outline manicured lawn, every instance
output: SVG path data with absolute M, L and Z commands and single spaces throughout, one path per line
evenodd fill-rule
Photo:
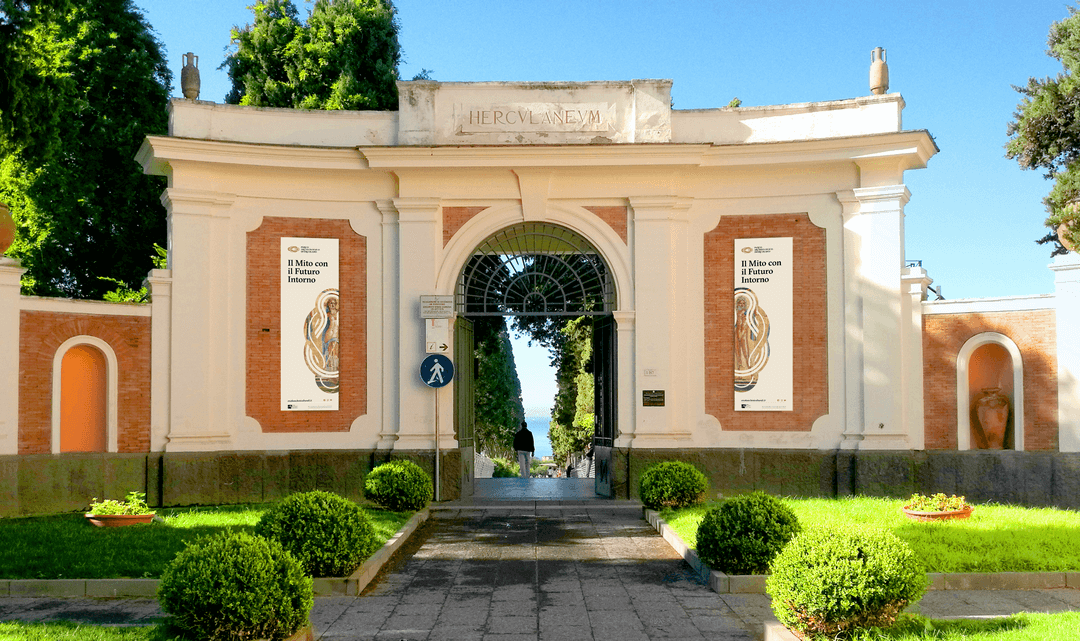
M 1047 508 L 1027 508 L 995 504 L 976 505 L 973 515 L 967 520 L 928 523 L 912 522 L 900 512 L 903 500 L 862 497 L 846 497 L 835 499 L 783 499 L 793 510 L 804 528 L 826 525 L 872 524 L 889 530 L 908 543 L 925 564 L 928 572 L 983 572 L 1080 571 L 1080 512 Z M 696 529 L 707 510 L 717 504 L 713 503 L 681 510 L 664 510 L 660 514 L 690 546 L 696 548 Z
M 0 622 L 0 641 L 171 641 L 170 635 L 165 634 L 159 626 L 140 627 L 109 627 L 66 622 L 52 623 L 34 623 Z
M 862 632 L 853 637 L 851 641 L 921 641 L 925 640 L 946 641 L 976 640 L 983 641 L 1063 641 L 1080 639 L 1080 612 L 1066 612 L 1057 614 L 1035 613 L 1023 613 L 1003 618 L 968 620 L 932 620 L 919 617 L 907 617 L 891 628 L 883 631 L 876 629 Z
M 186 508 L 175 508 L 158 510 L 165 522 L 116 528 L 95 528 L 80 514 L 0 519 L 0 579 L 118 578 L 158 578 L 165 567 L 188 542 L 229 529 L 252 531 L 269 504 Z M 381 543 L 385 542 L 407 522 L 412 513 L 394 513 L 365 506 Z

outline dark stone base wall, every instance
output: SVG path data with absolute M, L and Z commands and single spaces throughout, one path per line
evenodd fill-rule
M 363 483 L 368 471 L 390 459 L 408 458 L 434 477 L 434 451 L 395 452 L 363 450 L 305 450 L 301 451 L 258 451 L 126 454 L 76 454 L 0 456 L 0 517 L 80 511 L 85 510 L 94 497 L 122 499 L 129 491 L 145 491 L 150 506 L 175 506 L 273 502 L 295 492 L 318 489 L 330 491 L 354 500 L 363 500 Z M 441 494 L 444 501 L 460 498 L 460 455 L 454 450 L 442 452 L 440 458 Z
M 906 498 L 914 492 L 959 494 L 974 502 L 993 502 L 1080 509 L 1080 453 L 993 451 L 887 451 L 736 449 L 669 450 L 665 449 L 625 449 L 616 453 L 616 498 L 638 497 L 641 474 L 650 466 L 665 460 L 683 460 L 694 464 L 709 477 L 711 497 L 761 490 L 775 495 L 818 497 L 857 495 Z
M 989 451 L 883 451 L 735 449 L 617 449 L 613 452 L 612 479 L 616 498 L 637 498 L 641 474 L 650 466 L 665 460 L 684 460 L 695 465 L 709 476 L 712 498 L 760 489 L 776 495 L 828 497 L 858 494 L 902 498 L 914 492 L 959 494 L 974 502 L 995 502 L 1080 509 L 1080 453 Z M 370 469 L 392 458 L 410 459 L 434 476 L 434 451 L 306 450 L 178 453 L 25 455 L 0 457 L 0 517 L 85 510 L 92 498 L 123 498 L 128 491 L 145 491 L 150 505 L 169 506 L 272 502 L 296 491 L 329 490 L 357 501 L 363 499 L 363 481 Z M 460 497 L 460 456 L 456 449 L 440 453 L 441 499 L 454 500 Z

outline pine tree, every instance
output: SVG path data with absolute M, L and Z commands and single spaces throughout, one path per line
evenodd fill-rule
M 1056 248 L 1053 255 L 1067 251 L 1059 244 L 1054 230 L 1064 222 L 1067 241 L 1080 248 L 1080 205 L 1076 202 L 1080 195 L 1080 71 L 1080 13 L 1070 6 L 1068 19 L 1052 24 L 1048 38 L 1048 54 L 1062 63 L 1063 71 L 1054 78 L 1030 78 L 1026 87 L 1014 87 L 1023 97 L 1007 130 L 1010 139 L 1006 147 L 1006 156 L 1017 161 L 1023 169 L 1044 169 L 1047 177 L 1054 179 L 1054 187 L 1044 201 L 1049 215 L 1045 223 L 1052 231 L 1038 242 L 1053 242 Z
M 236 49 L 223 63 L 232 81 L 232 89 L 225 99 L 227 103 L 266 107 L 346 110 L 395 110 L 397 106 L 397 67 L 401 59 L 395 10 L 390 0 L 317 0 L 306 23 L 300 22 L 293 0 L 259 0 L 254 6 L 254 23 L 245 27 L 233 29 L 232 40 Z

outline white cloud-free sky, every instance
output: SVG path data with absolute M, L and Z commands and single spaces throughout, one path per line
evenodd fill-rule
M 405 61 L 400 70 L 406 80 L 425 68 L 439 81 L 572 81 L 670 78 L 675 109 L 722 107 L 737 95 L 746 106 L 834 100 L 867 95 L 870 52 L 877 45 L 887 49 L 892 91 L 905 98 L 904 128 L 929 130 L 941 150 L 924 170 L 907 172 L 906 182 L 913 196 L 906 209 L 906 257 L 920 260 L 948 299 L 1052 293 L 1049 251 L 1033 241 L 1044 234 L 1042 199 L 1051 186 L 1039 172 L 1024 171 L 1004 156 L 1005 132 L 1019 98 L 1011 86 L 1025 84 L 1029 76 L 1057 75 L 1061 64 L 1044 54 L 1050 22 L 1068 17 L 1068 4 L 1061 0 L 908 0 L 761 0 L 754 2 L 723 0 L 614 0 L 525 2 L 472 0 L 396 0 Z M 165 44 L 179 95 L 180 56 L 189 50 L 199 55 L 203 100 L 222 101 L 230 85 L 224 71 L 216 69 L 223 61 L 231 27 L 251 22 L 250 0 L 135 0 Z M 554 384 L 544 351 L 540 358 L 517 354 L 527 407 L 549 406 Z M 311 4 L 298 0 L 303 16 Z

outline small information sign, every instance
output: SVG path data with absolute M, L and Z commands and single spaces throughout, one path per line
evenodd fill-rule
M 421 319 L 446 318 L 450 318 L 454 316 L 454 295 L 423 295 L 420 297 L 421 307 Z
M 450 340 L 449 323 L 448 319 L 440 318 L 425 319 L 426 334 L 425 336 L 426 352 L 430 354 L 435 353 L 445 353 L 449 351 L 450 347 Z
M 643 390 L 643 406 L 648 407 L 661 407 L 665 406 L 665 390 Z

